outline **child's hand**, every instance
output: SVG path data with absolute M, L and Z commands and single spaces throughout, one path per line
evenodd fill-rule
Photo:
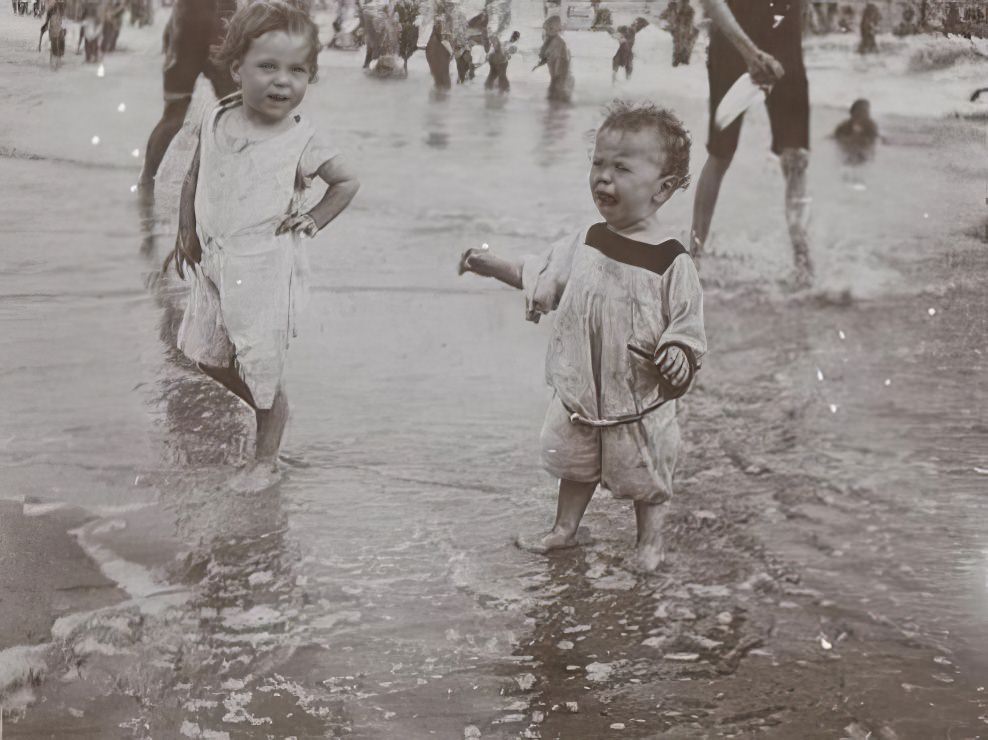
M 311 238 L 315 237 L 319 230 L 318 226 L 312 216 L 308 214 L 292 214 L 285 218 L 276 230 L 275 235 L 280 235 L 291 231 L 297 235 Z
M 481 275 L 488 274 L 482 271 L 482 257 L 489 251 L 486 243 L 483 247 L 466 249 L 461 256 L 458 267 L 458 274 L 462 275 L 466 272 L 474 272 Z
M 167 271 L 169 260 L 174 259 L 176 264 L 176 270 L 181 278 L 185 280 L 185 269 L 191 267 L 194 271 L 195 265 L 200 264 L 202 252 L 200 242 L 194 230 L 190 232 L 180 229 L 176 241 L 176 245 L 171 257 L 165 261 L 162 272 Z
M 689 380 L 690 368 L 685 352 L 679 347 L 675 345 L 669 345 L 655 359 L 655 363 L 660 373 L 673 388 L 678 390 Z

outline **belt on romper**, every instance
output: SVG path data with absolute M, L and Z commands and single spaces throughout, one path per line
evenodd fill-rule
M 691 348 L 679 342 L 668 342 L 659 349 L 664 349 L 669 346 L 677 346 L 681 348 L 686 356 L 689 367 L 689 375 L 686 382 L 677 390 L 662 379 L 658 382 L 664 394 L 662 399 L 637 412 L 623 415 L 608 419 L 591 419 L 571 410 L 563 402 L 563 407 L 569 414 L 569 422 L 595 428 L 609 428 L 639 422 L 648 414 L 656 410 L 669 401 L 673 400 L 685 394 L 691 384 L 697 368 L 696 358 Z M 627 346 L 628 350 L 648 360 L 653 361 L 653 355 L 629 342 Z
M 581 415 L 577 412 L 573 412 L 563 403 L 564 408 L 569 414 L 569 419 L 571 423 L 578 424 L 595 428 L 609 428 L 637 422 L 642 420 L 644 416 L 654 411 L 672 399 L 667 399 L 663 399 L 638 412 L 619 416 L 611 419 L 590 419 Z

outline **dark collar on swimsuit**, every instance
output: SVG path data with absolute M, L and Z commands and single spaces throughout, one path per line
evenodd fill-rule
M 685 247 L 675 239 L 669 239 L 657 245 L 648 244 L 625 237 L 609 229 L 605 223 L 601 222 L 590 227 L 586 236 L 585 244 L 596 249 L 609 258 L 628 265 L 648 270 L 658 275 L 662 275 L 679 255 L 687 253 Z

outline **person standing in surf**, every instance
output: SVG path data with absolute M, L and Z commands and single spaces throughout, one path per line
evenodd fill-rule
M 178 236 L 174 256 L 179 274 L 191 278 L 189 301 L 178 332 L 177 347 L 201 369 L 252 408 L 256 417 L 256 464 L 249 467 L 240 486 L 255 490 L 271 480 L 289 412 L 282 377 L 289 340 L 295 333 L 297 314 L 304 301 L 308 269 L 301 237 L 313 237 L 340 214 L 351 201 L 360 185 L 339 154 L 317 133 L 308 119 L 295 112 L 317 72 L 318 30 L 307 13 L 281 0 L 258 0 L 235 13 L 215 61 L 216 69 L 227 69 L 240 91 L 223 99 L 202 123 L 199 144 L 181 193 Z M 308 211 L 303 210 L 303 191 L 315 176 L 327 183 L 328 189 L 320 201 Z
M 515 542 L 523 549 L 541 553 L 581 545 L 579 525 L 598 484 L 609 489 L 615 497 L 633 501 L 637 524 L 637 548 L 630 564 L 636 570 L 653 572 L 664 560 L 662 527 L 681 445 L 675 400 L 689 389 L 706 349 L 701 287 L 688 250 L 667 235 L 674 229 L 656 213 L 679 190 L 689 186 L 690 136 L 673 113 L 650 104 L 634 105 L 616 100 L 598 130 L 589 178 L 590 192 L 603 220 L 566 237 L 538 256 L 512 259 L 495 256 L 489 249 L 469 249 L 461 256 L 460 271 L 494 278 L 525 292 L 528 320 L 537 321 L 544 314 L 556 311 L 544 371 L 554 393 L 541 434 L 542 464 L 559 482 L 557 510 L 554 526 L 544 534 L 519 536 Z
M 86 5 L 80 25 L 76 54 L 85 43 L 85 63 L 95 63 L 99 61 L 101 53 L 102 38 L 104 29 L 98 9 L 95 5 Z
M 190 105 L 195 84 L 200 75 L 204 75 L 210 82 L 217 98 L 223 98 L 237 89 L 228 70 L 217 66 L 213 61 L 210 50 L 222 44 L 227 22 L 236 10 L 236 0 L 176 0 L 167 29 L 167 49 L 163 77 L 164 109 L 161 117 L 149 137 L 145 150 L 145 159 L 139 182 L 140 186 L 148 191 L 152 191 L 157 171 L 170 143 L 183 124 Z
M 495 35 L 491 40 L 491 49 L 488 55 L 489 74 L 485 82 L 485 89 L 492 90 L 496 87 L 502 94 L 510 91 L 510 83 L 507 76 L 508 64 L 511 58 L 517 51 L 517 43 L 520 38 L 520 32 L 514 31 L 509 38 L 507 46 L 503 45 L 499 37 Z
M 432 33 L 427 43 L 425 52 L 428 65 L 434 81 L 435 88 L 439 90 L 449 90 L 452 86 L 450 71 L 450 63 L 454 56 L 449 18 L 447 17 L 445 3 L 441 1 L 436 3 Z
M 54 70 L 59 67 L 65 51 L 65 38 L 68 30 L 64 27 L 66 5 L 65 0 L 56 0 L 47 11 L 44 23 L 40 30 L 38 49 L 40 53 L 43 38 L 47 30 L 49 35 L 50 49 L 50 65 Z
M 612 59 L 612 83 L 616 83 L 618 71 L 623 68 L 625 72 L 625 78 L 629 79 L 633 70 L 633 48 L 637 33 L 648 25 L 648 21 L 641 17 L 637 17 L 633 23 L 627 26 L 619 26 L 613 34 L 619 43 L 619 47 Z
M 708 50 L 708 74 L 710 91 L 708 157 L 700 176 L 694 201 L 691 249 L 697 259 L 703 253 L 721 186 L 737 147 L 743 116 L 721 130 L 716 126 L 715 119 L 718 104 L 735 82 L 747 71 L 755 83 L 768 89 L 767 106 L 772 132 L 772 150 L 779 158 L 785 181 L 785 214 L 794 255 L 795 271 L 793 282 L 796 287 L 809 287 L 813 277 L 808 234 L 811 200 L 807 193 L 806 175 L 809 159 L 809 97 L 807 77 L 803 61 L 801 29 L 803 13 L 801 0 L 702 0 L 712 25 Z
M 562 37 L 563 29 L 561 18 L 556 14 L 546 19 L 543 25 L 543 44 L 540 50 L 539 61 L 535 68 L 546 64 L 550 75 L 550 82 L 547 93 L 547 97 L 550 101 L 558 103 L 570 103 L 574 86 L 574 79 L 571 73 L 571 57 L 568 47 Z

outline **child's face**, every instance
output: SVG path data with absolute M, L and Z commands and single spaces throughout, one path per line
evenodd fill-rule
M 605 128 L 598 132 L 590 172 L 590 187 L 598 211 L 608 224 L 617 229 L 628 228 L 651 216 L 674 192 L 675 177 L 662 177 L 664 156 L 658 144 L 659 132 L 647 128 L 640 131 L 624 131 Z
M 275 123 L 283 120 L 301 103 L 307 89 L 310 73 L 308 58 L 310 54 L 309 40 L 300 35 L 293 35 L 283 31 L 271 31 L 253 40 L 242 60 L 231 64 L 231 73 L 242 89 L 245 111 L 249 117 L 264 123 Z

